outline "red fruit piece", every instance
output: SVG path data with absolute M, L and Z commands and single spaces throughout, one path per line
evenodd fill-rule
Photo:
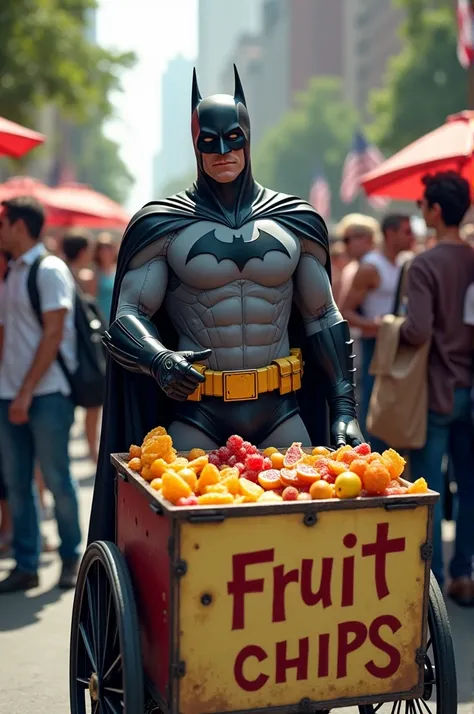
M 289 486 L 283 490 L 282 496 L 284 501 L 296 501 L 298 498 L 299 494 L 298 490 L 294 487 L 293 486 Z
M 264 462 L 264 470 L 268 470 L 273 469 L 273 464 L 270 458 L 269 457 L 265 457 Z
M 176 504 L 177 506 L 182 507 L 198 505 L 198 501 L 196 496 L 195 495 L 187 497 L 183 497 L 178 500 Z
M 397 486 L 391 487 L 387 487 L 382 495 L 387 496 L 402 495 L 407 493 L 408 489 L 407 487 L 403 487 L 399 485 Z
M 241 447 L 243 450 L 244 448 L 247 454 L 251 453 L 252 452 L 248 450 L 251 449 L 252 445 L 249 441 L 243 441 Z
M 254 454 L 250 454 L 246 459 L 245 464 L 248 470 L 254 470 L 259 472 L 263 470 L 264 466 L 264 459 L 263 455 L 258 453 Z
M 209 463 L 214 465 L 219 468 L 221 464 L 221 461 L 219 456 L 215 453 L 210 453 L 208 457 L 208 461 Z
M 220 447 L 218 451 L 218 455 L 221 461 L 221 463 L 226 464 L 231 456 L 232 454 L 230 450 L 230 449 L 225 446 L 224 447 Z
M 248 448 L 248 453 L 251 454 L 255 454 L 259 453 L 259 451 L 258 447 L 252 444 L 250 444 L 250 445 Z
M 233 452 L 235 454 L 241 447 L 243 443 L 243 439 L 241 436 L 237 435 L 231 435 L 228 440 L 226 444 L 227 448 Z
M 241 476 L 243 474 L 246 469 L 244 464 L 240 462 L 238 462 L 235 464 L 235 468 L 237 468 Z
M 241 472 L 241 477 L 253 482 L 254 483 L 258 483 L 258 471 L 257 471 L 246 469 L 242 474 Z
M 296 471 L 297 470 L 283 468 L 280 472 L 281 481 L 287 486 L 300 486 L 300 480 Z
M 246 459 L 248 455 L 247 451 L 243 445 L 242 447 L 240 447 L 236 453 L 236 455 L 239 461 L 244 462 L 245 462 Z
M 326 481 L 326 482 L 330 484 L 334 484 L 336 480 L 337 476 L 338 475 L 328 472 L 326 472 L 326 473 L 322 475 L 322 479 Z
M 301 447 L 301 442 L 294 442 L 287 450 L 284 459 L 284 467 L 293 467 L 302 460 L 305 455 Z
M 363 443 L 358 445 L 354 448 L 355 453 L 356 452 L 360 455 L 365 456 L 369 455 L 371 452 L 371 448 L 369 444 L 367 443 Z
M 235 466 L 237 462 L 237 458 L 235 455 L 231 455 L 227 461 L 227 463 L 229 467 L 233 467 Z

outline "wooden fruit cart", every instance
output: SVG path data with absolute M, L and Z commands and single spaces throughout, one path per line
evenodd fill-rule
M 456 676 L 451 634 L 443 598 L 430 572 L 432 519 L 437 493 L 359 499 L 176 508 L 162 501 L 145 480 L 127 468 L 127 455 L 112 455 L 116 473 L 116 542 L 91 543 L 83 558 L 73 606 L 70 669 L 71 714 L 141 714 L 160 711 L 166 714 L 225 714 L 233 712 L 311 712 L 351 706 L 361 714 L 380 712 L 456 714 L 457 708 Z

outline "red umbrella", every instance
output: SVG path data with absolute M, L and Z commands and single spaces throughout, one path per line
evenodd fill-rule
M 422 178 L 425 174 L 439 171 L 454 170 L 462 174 L 470 183 L 474 185 L 474 111 L 464 111 L 460 113 L 449 116 L 444 125 L 422 137 L 400 151 L 363 177 L 362 184 L 368 196 L 377 195 L 400 200 L 418 200 L 423 192 Z
M 84 227 L 109 229 L 122 228 L 128 223 L 129 217 L 119 204 L 87 187 L 76 184 L 66 184 L 57 188 L 52 188 L 33 178 L 20 176 L 9 179 L 0 185 L 0 202 L 13 197 L 23 195 L 33 196 L 44 205 L 49 226 L 65 227 L 79 224 Z
M 64 213 L 55 206 L 52 191 L 50 187 L 38 180 L 30 177 L 24 177 L 20 176 L 11 178 L 0 185 L 0 202 L 18 196 L 31 196 L 37 199 L 43 206 L 45 210 L 48 224 L 62 226 L 67 218 Z
M 106 196 L 85 185 L 74 183 L 65 183 L 52 190 L 54 205 L 58 208 L 69 213 L 71 217 L 71 222 L 80 223 L 85 227 L 97 228 L 122 229 L 127 225 L 131 216 L 124 210 L 122 206 Z
M 45 141 L 46 137 L 39 133 L 24 127 L 8 120 L 0 117 L 0 155 L 5 155 L 15 158 L 19 158 L 37 146 Z

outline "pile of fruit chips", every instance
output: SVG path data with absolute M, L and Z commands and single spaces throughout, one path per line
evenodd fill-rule
M 408 486 L 400 481 L 406 462 L 394 449 L 388 449 L 381 454 L 371 451 L 370 445 L 365 443 L 355 447 L 344 446 L 334 451 L 319 446 L 306 453 L 296 441 L 283 453 L 273 446 L 261 451 L 238 435 L 232 435 L 224 446 L 207 454 L 201 449 L 192 449 L 186 457 L 178 456 L 171 439 L 163 427 L 157 427 L 146 436 L 141 446 L 132 445 L 130 449 L 128 467 L 142 476 L 165 499 L 176 506 L 216 505 L 304 500 L 341 499 L 426 493 L 429 489 L 423 478 Z

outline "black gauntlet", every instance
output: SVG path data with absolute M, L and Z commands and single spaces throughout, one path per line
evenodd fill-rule
M 184 401 L 197 387 L 204 380 L 204 376 L 192 367 L 192 363 L 205 360 L 210 356 L 212 350 L 205 350 L 198 352 L 174 352 L 167 349 L 160 343 L 158 331 L 155 326 L 148 318 L 131 315 L 125 315 L 113 321 L 103 338 L 104 345 L 113 359 L 124 368 L 133 372 L 146 374 L 155 378 L 161 388 L 169 397 L 179 401 Z
M 331 436 L 333 443 L 336 447 L 345 444 L 356 445 L 364 440 L 357 421 L 355 391 L 355 372 L 353 348 L 353 341 L 350 334 L 349 325 L 345 320 L 312 335 L 308 338 L 312 364 L 319 368 L 327 381 L 327 396 L 331 417 Z

